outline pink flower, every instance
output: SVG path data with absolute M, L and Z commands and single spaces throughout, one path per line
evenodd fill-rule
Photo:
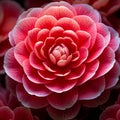
M 116 59 L 116 52 L 119 47 L 119 40 L 118 33 L 110 27 L 107 26 L 102 23 L 100 14 L 94 9 L 88 5 L 84 4 L 77 4 L 73 6 L 65 2 L 54 2 L 47 5 L 43 8 L 36 8 L 30 9 L 22 14 L 19 18 L 14 28 L 9 35 L 10 42 L 12 46 L 7 52 L 5 56 L 4 65 L 5 71 L 9 77 L 18 82 L 16 89 L 16 93 L 19 100 L 23 105 L 28 107 L 35 108 L 40 108 L 47 107 L 48 112 L 52 118 L 68 119 L 72 119 L 78 113 L 80 106 L 78 106 L 80 101 L 88 101 L 93 100 L 100 96 L 103 92 L 112 87 L 115 86 L 118 81 L 120 72 L 120 67 Z
M 3 71 L 3 61 L 5 52 L 10 48 L 10 45 L 8 39 L 8 35 L 9 31 L 11 31 L 15 24 L 18 17 L 21 13 L 22 12 L 22 8 L 15 2 L 6 0 L 7 1 L 2 1 L 4 0 L 0 1 L 0 73 L 3 73 L 4 69 Z

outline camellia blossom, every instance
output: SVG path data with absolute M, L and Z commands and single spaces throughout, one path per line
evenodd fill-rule
M 19 5 L 18 3 L 11 1 L 7 1 L 9 0 L 3 1 L 4 0 L 0 1 L 0 73 L 3 73 L 4 69 L 3 68 L 3 61 L 5 52 L 10 48 L 10 45 L 8 39 L 8 33 L 11 31 L 15 24 L 19 15 L 21 14 L 23 10 L 22 9 Z
M 110 27 L 107 26 L 101 22 L 101 17 L 98 11 L 86 4 L 82 4 L 70 5 L 69 3 L 61 1 L 62 2 L 54 2 L 49 4 L 42 8 L 32 8 L 23 13 L 19 18 L 13 30 L 10 32 L 9 37 L 10 43 L 12 47 L 8 50 L 5 56 L 4 63 L 4 67 L 6 74 L 18 83 L 16 88 L 16 92 L 18 99 L 24 106 L 34 108 L 41 108 L 46 107 L 48 112 L 52 118 L 56 119 L 71 119 L 75 117 L 79 110 L 80 106 L 80 101 L 88 101 L 93 100 L 99 97 L 103 92 L 112 87 L 115 86 L 118 81 L 120 73 L 120 67 L 117 61 L 116 56 L 116 52 L 119 47 L 119 40 L 118 33 Z

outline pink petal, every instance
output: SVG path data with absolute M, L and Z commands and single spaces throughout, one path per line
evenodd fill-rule
M 30 17 L 32 18 L 25 18 L 19 21 L 14 28 L 12 32 L 13 32 L 14 36 L 15 44 L 20 43 L 18 42 L 24 41 L 28 33 L 28 31 L 34 28 L 34 25 L 36 21 L 36 18 L 32 17 L 34 18 Z M 10 42 L 12 40 L 10 37 Z
M 50 29 L 55 25 L 57 21 L 55 17 L 48 15 L 44 15 L 46 16 L 43 16 L 38 19 L 37 20 L 35 24 L 36 29 L 37 28 L 46 29 Z
M 44 60 L 44 56 L 45 57 L 41 52 L 41 49 L 43 45 L 43 42 L 41 41 L 38 42 L 37 41 L 34 47 L 34 50 L 35 54 L 40 60 Z
M 29 82 L 28 78 L 25 76 L 24 75 L 22 81 L 23 79 L 23 85 L 25 89 L 28 93 L 28 94 L 37 96 L 38 97 L 44 97 L 48 96 L 51 92 L 43 85 L 41 84 L 37 84 L 30 81 Z
M 43 9 L 43 14 L 44 12 L 45 11 L 49 8 L 55 6 L 59 7 L 62 6 L 63 6 L 69 9 L 70 10 L 74 13 L 75 16 L 76 14 L 76 12 L 74 8 L 73 9 L 73 5 L 72 7 L 68 2 L 60 1 L 58 2 L 53 2 L 46 5 Z
M 75 32 L 72 30 L 66 30 L 63 32 L 63 36 L 66 37 L 70 37 L 77 46 L 80 47 L 80 41 L 76 33 L 77 32 Z
M 76 88 L 74 88 L 71 90 L 63 93 L 57 94 L 59 93 L 54 93 L 49 96 L 48 97 L 48 101 L 51 106 L 56 109 L 60 110 L 64 110 L 70 108 L 77 102 L 78 96 L 78 92 Z
M 14 115 L 13 111 L 7 106 L 2 106 L 4 107 L 0 107 L 0 120 L 13 120 L 15 116 Z
M 75 9 L 77 13 L 77 15 L 85 15 L 90 17 L 96 22 L 100 22 L 101 21 L 101 17 L 98 11 L 96 10 L 92 7 L 86 4 L 76 4 L 72 6 L 75 8 Z
M 28 108 L 22 107 L 17 107 L 14 109 L 15 119 L 16 120 L 33 120 L 32 114 L 30 110 Z
M 40 77 L 47 81 L 51 80 L 49 81 L 54 80 L 56 79 L 56 76 L 52 73 L 48 71 L 40 71 L 39 69 L 38 73 Z
M 5 71 L 7 74 L 9 76 L 14 80 L 18 82 L 22 82 L 22 78 L 24 73 L 23 74 L 23 69 L 22 68 L 16 60 L 14 56 L 14 48 L 10 48 L 12 49 L 9 49 L 6 53 L 4 61 L 4 67 Z
M 74 87 L 76 85 L 77 81 L 78 80 L 68 81 L 63 79 L 65 78 L 56 78 L 56 80 L 54 80 L 54 81 L 49 83 L 45 85 L 49 90 L 54 92 L 57 93 L 62 93 L 68 91 Z
M 18 84 L 17 87 L 16 92 L 18 100 L 26 107 L 37 108 L 42 108 L 48 105 L 48 103 L 46 99 L 47 98 L 41 97 L 37 97 L 33 95 L 29 95 L 24 89 L 24 87 L 20 84 Z
M 99 67 L 99 63 L 100 64 L 98 60 L 97 59 L 92 62 L 88 64 L 86 64 L 86 69 L 83 75 L 84 76 L 82 76 L 78 79 L 78 83 L 76 84 L 80 85 L 86 82 L 92 78 L 95 74 Z
M 120 40 L 118 32 L 117 32 L 111 27 L 109 27 L 109 30 L 111 34 L 110 33 L 111 37 L 109 45 L 115 52 L 117 50 L 120 44 Z
M 80 30 L 76 32 L 78 33 L 77 34 L 79 38 L 79 45 L 77 46 L 79 46 L 82 47 L 80 46 L 87 48 L 89 48 L 90 44 L 91 35 L 87 32 L 85 31 Z
M 77 115 L 79 112 L 80 108 L 80 104 L 78 103 L 77 102 L 74 106 L 69 109 L 63 110 L 58 110 L 50 106 L 47 107 L 48 114 L 49 114 L 52 119 L 57 120 L 63 120 L 74 119 Z
M 48 53 L 50 52 L 48 52 L 50 49 L 53 44 L 54 46 L 55 40 L 55 38 L 53 37 L 47 37 L 47 38 L 44 43 L 41 49 L 41 51 L 40 51 L 43 56 L 47 57 L 49 54 Z
M 90 44 L 90 48 L 92 48 L 95 42 L 97 31 L 96 27 L 96 23 L 89 17 L 84 15 L 78 15 L 80 16 L 76 16 L 75 15 L 74 20 L 77 21 L 80 26 L 81 30 L 88 32 L 91 36 Z M 87 23 L 87 24 L 86 25 L 86 23 Z
M 53 27 L 50 31 L 49 36 L 57 38 L 60 37 L 62 37 L 64 30 L 62 27 L 57 26 Z
M 43 84 L 43 83 L 47 83 L 50 82 L 40 77 L 38 73 L 38 70 L 34 69 L 30 64 L 29 60 L 25 60 L 23 63 L 24 68 L 23 68 L 25 73 L 30 81 L 34 83 Z
M 34 46 L 37 41 L 37 35 L 40 30 L 39 28 L 35 28 L 31 30 L 28 32 L 28 37 L 26 38 L 28 38 L 26 42 L 25 40 L 25 45 L 30 47 L 32 51 L 34 48 Z
M 109 47 L 107 47 L 103 52 L 99 59 L 100 63 L 99 68 L 96 73 L 94 77 L 95 78 L 97 78 L 104 75 L 109 71 L 111 70 L 114 65 L 115 61 L 115 55 L 113 50 Z
M 87 49 L 83 47 L 82 46 L 79 50 L 80 56 L 78 60 L 72 63 L 72 68 L 74 68 L 78 67 L 87 59 L 88 55 L 88 49 Z
M 101 95 L 102 91 L 103 92 L 105 88 L 105 81 L 104 77 L 99 78 L 94 80 L 89 80 L 89 81 L 78 88 L 80 92 L 79 93 L 79 100 L 87 100 L 94 99 Z
M 49 31 L 51 31 L 45 28 L 43 29 L 42 29 L 38 32 L 37 39 L 39 41 L 43 41 L 44 42 L 49 35 Z
M 29 13 L 28 13 L 26 17 L 35 17 L 39 18 L 42 12 L 42 8 L 29 8 L 31 9 Z
M 79 67 L 72 70 L 74 71 L 70 71 L 72 72 L 66 76 L 65 77 L 66 80 L 74 80 L 80 78 L 84 73 L 86 68 L 84 64 Z
M 102 53 L 105 48 L 105 41 L 106 41 L 103 36 L 98 33 L 96 37 L 96 39 L 95 43 L 93 47 L 89 53 L 89 55 L 87 61 L 88 62 L 90 62 L 98 58 Z
M 106 89 L 110 88 L 116 85 L 119 79 L 120 73 L 120 67 L 118 63 L 119 62 L 116 62 L 111 70 L 105 75 L 105 80 L 106 78 L 105 82 L 106 80 Z
M 109 43 L 111 38 L 110 37 L 110 32 L 107 26 L 102 23 L 96 23 L 97 28 L 97 32 L 101 34 L 105 39 L 105 47 L 108 46 Z
M 68 8 L 64 6 L 52 6 L 50 7 L 45 10 L 43 9 L 42 15 L 49 15 L 53 16 L 57 19 L 60 19 L 64 17 L 72 18 L 74 15 L 74 13 Z M 57 11 L 57 12 L 56 13 L 56 11 Z
M 23 66 L 23 62 L 27 59 L 29 58 L 29 54 L 24 43 L 25 42 L 20 42 L 15 46 L 14 53 L 15 58 L 20 65 Z
M 40 70 L 45 70 L 45 67 L 44 67 L 42 62 L 44 62 L 38 58 L 34 52 L 33 51 L 30 55 L 29 62 L 30 60 L 30 65 L 34 68 Z
M 64 17 L 60 19 L 59 19 L 56 24 L 56 26 L 60 26 L 61 27 L 65 30 L 72 30 L 76 32 L 78 30 L 80 30 L 80 27 L 78 23 L 74 20 L 69 18 L 64 18 Z
M 57 68 L 56 67 L 56 72 L 54 74 L 59 77 L 64 77 L 71 73 L 71 69 L 69 67 L 67 68 L 59 68 L 61 69 Z

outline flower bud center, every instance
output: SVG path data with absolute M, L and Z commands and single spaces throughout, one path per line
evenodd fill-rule
M 60 44 L 62 45 L 55 46 L 52 50 L 49 56 L 52 63 L 57 65 L 61 67 L 62 67 L 68 64 L 70 61 L 72 57 L 73 56 L 69 54 L 69 50 L 64 44 Z

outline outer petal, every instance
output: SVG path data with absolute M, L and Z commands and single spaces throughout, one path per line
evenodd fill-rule
M 42 14 L 43 15 L 51 15 L 55 17 L 57 19 L 59 19 L 65 17 L 72 18 L 74 15 L 74 13 L 68 8 L 64 6 L 51 6 L 51 7 L 45 10 Z M 56 11 L 57 11 L 57 12 L 56 13 Z
M 80 29 L 87 32 L 91 35 L 90 48 L 92 48 L 95 42 L 96 37 L 97 33 L 96 24 L 89 16 L 81 15 L 77 16 L 76 15 L 73 19 L 78 22 L 79 26 L 80 24 Z M 87 24 L 86 25 L 86 23 L 87 23 Z
M 34 95 L 40 97 L 45 97 L 49 95 L 51 93 L 44 85 L 33 83 L 30 81 L 28 79 L 25 75 L 23 78 L 23 85 L 25 89 L 30 95 Z
M 79 92 L 80 90 L 79 94 L 79 98 L 77 99 L 82 100 L 88 100 L 96 98 L 101 95 L 102 91 L 103 92 L 105 88 L 105 81 L 104 77 L 102 77 L 94 80 L 90 80 L 85 84 L 83 84 L 83 85 L 79 87 Z
M 15 58 L 20 65 L 22 66 L 24 61 L 25 60 L 29 58 L 29 54 L 25 46 L 24 42 L 21 42 L 19 43 L 15 46 L 14 53 Z
M 44 107 L 48 104 L 46 98 L 42 97 L 44 98 L 33 96 L 34 95 L 30 95 L 26 92 L 21 84 L 18 84 L 17 87 L 16 92 L 18 100 L 25 106 L 29 108 L 29 107 L 32 108 L 43 108 Z
M 59 93 L 54 93 L 49 96 L 48 97 L 48 101 L 50 105 L 54 108 L 61 110 L 64 110 L 70 108 L 77 102 L 78 96 L 78 92 L 76 88 L 74 88 L 71 90 L 63 93 L 57 94 Z
M 110 33 L 111 37 L 109 45 L 115 52 L 118 48 L 120 43 L 120 41 L 119 34 L 111 27 L 108 27 L 111 34 Z
M 77 15 L 85 15 L 90 17 L 96 22 L 100 22 L 101 21 L 101 17 L 99 13 L 100 12 L 98 12 L 92 7 L 86 4 L 76 4 L 72 6 L 75 8 L 75 9 L 77 13 Z
M 62 1 L 58 2 L 54 2 L 50 3 L 43 8 L 43 14 L 44 12 L 45 11 L 49 8 L 54 6 L 61 7 L 59 6 L 64 6 L 65 7 L 70 9 L 68 10 L 71 10 L 74 14 L 75 16 L 76 14 L 76 12 L 73 6 L 72 7 L 69 3 Z
M 43 84 L 43 83 L 47 83 L 49 82 L 45 80 L 39 76 L 38 71 L 31 66 L 29 60 L 27 60 L 29 59 L 25 60 L 23 64 L 24 68 L 23 68 L 25 73 L 30 81 L 34 83 Z
M 108 47 L 103 51 L 102 56 L 101 54 L 99 61 L 100 59 L 100 63 L 99 68 L 94 77 L 95 78 L 97 78 L 105 74 L 109 71 L 110 71 L 110 69 L 114 66 L 115 60 L 115 54 L 113 50 L 109 47 Z
M 52 117 L 50 118 L 53 118 L 55 120 L 65 120 L 72 119 L 76 117 L 80 109 L 80 104 L 78 103 L 77 102 L 74 106 L 69 109 L 63 110 L 59 110 L 55 109 L 50 106 L 47 107 L 48 114 Z
M 105 82 L 106 80 L 106 89 L 110 88 L 116 85 L 119 80 L 120 72 L 120 67 L 118 63 L 119 62 L 116 62 L 112 69 L 105 75 L 105 80 L 106 78 Z
M 36 21 L 36 18 L 32 17 L 28 18 L 25 18 L 19 21 L 14 28 L 12 32 L 13 32 L 14 36 L 14 38 L 15 44 L 20 43 L 18 42 L 24 41 L 27 35 L 28 31 L 34 28 L 34 25 Z M 12 41 L 11 37 L 10 40 L 11 41 Z
M 9 76 L 14 80 L 18 82 L 22 82 L 22 78 L 24 73 L 23 74 L 23 69 L 22 68 L 16 60 L 14 56 L 14 48 L 12 48 L 8 50 L 5 56 L 4 63 L 4 67 L 5 71 L 7 74 Z
M 63 79 L 65 78 L 58 78 L 52 82 L 50 82 L 50 83 L 45 85 L 48 89 L 56 93 L 61 93 L 69 91 L 71 89 L 76 85 L 77 81 L 77 80 L 70 81 L 66 80 Z

